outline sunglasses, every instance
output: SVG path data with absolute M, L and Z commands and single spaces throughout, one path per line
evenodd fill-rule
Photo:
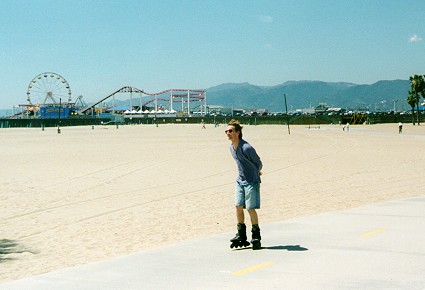
M 234 131 L 231 129 L 227 130 L 225 130 L 226 135 L 228 133 L 232 133 Z

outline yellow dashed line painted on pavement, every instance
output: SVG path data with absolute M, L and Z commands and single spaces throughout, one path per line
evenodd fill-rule
M 361 236 L 366 237 L 380 233 L 384 231 L 384 229 L 380 229 L 370 232 L 362 234 L 361 235 Z
M 245 275 L 246 274 L 263 268 L 271 265 L 273 263 L 269 262 L 267 262 L 247 268 L 236 272 L 233 272 L 232 275 L 239 276 Z

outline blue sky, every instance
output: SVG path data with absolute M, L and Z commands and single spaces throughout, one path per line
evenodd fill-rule
M 1 0 L 0 5 L 0 108 L 10 108 L 14 105 L 26 103 L 27 86 L 35 76 L 44 72 L 54 72 L 63 76 L 71 85 L 73 99 L 82 94 L 86 101 L 95 101 L 128 84 L 152 93 L 173 88 L 202 89 L 225 83 L 248 82 L 255 85 L 270 86 L 293 80 L 341 81 L 362 84 L 371 84 L 379 80 L 405 79 L 414 74 L 425 74 L 425 0 L 281 0 L 270 1 L 232 0 L 223 1 L 195 0 L 158 0 L 154 1 L 134 0 Z

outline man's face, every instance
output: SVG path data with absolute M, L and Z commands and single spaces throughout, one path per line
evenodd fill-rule
M 239 138 L 234 126 L 227 126 L 226 130 L 225 131 L 226 134 L 229 140 L 233 141 L 238 139 Z

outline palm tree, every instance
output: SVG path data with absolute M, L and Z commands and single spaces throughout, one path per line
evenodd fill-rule
M 424 76 L 422 75 L 414 75 L 409 78 L 411 83 L 411 89 L 409 92 L 409 98 L 411 95 L 414 100 L 415 100 L 415 104 L 417 108 L 417 121 L 418 125 L 420 125 L 419 120 L 419 105 L 421 96 L 425 98 L 425 83 Z M 409 102 L 408 100 L 409 105 L 411 105 Z
M 415 119 L 414 110 L 415 106 L 419 103 L 419 96 L 410 90 L 409 91 L 409 96 L 407 98 L 407 103 L 411 106 L 412 110 L 412 120 L 414 126 L 415 124 Z

